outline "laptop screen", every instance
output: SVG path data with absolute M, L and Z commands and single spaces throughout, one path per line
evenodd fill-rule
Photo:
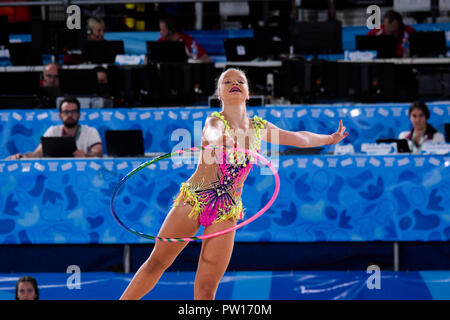
M 254 38 L 229 38 L 224 40 L 224 44 L 226 57 L 227 61 L 249 61 L 253 60 L 257 57 L 256 50 L 256 42 Z
M 73 157 L 73 153 L 77 150 L 75 139 L 74 137 L 41 137 L 41 141 L 43 152 L 44 157 Z
M 124 44 L 122 40 L 118 40 L 108 41 L 87 41 L 85 45 L 85 53 L 87 60 L 93 63 L 105 63 L 114 64 L 116 55 L 125 53 L 124 48 Z
M 108 155 L 118 157 L 131 157 L 144 156 L 144 144 L 142 130 L 105 130 L 105 136 L 107 152 Z
M 383 35 L 375 36 L 363 35 L 359 35 L 355 37 L 355 41 L 357 50 L 362 50 L 360 51 L 369 50 L 377 51 L 377 58 L 392 58 L 396 56 L 396 41 L 393 36 Z
M 147 49 L 147 53 L 150 61 L 155 62 L 187 62 L 188 59 L 184 42 L 162 41 L 146 41 Z
M 397 152 L 400 153 L 411 153 L 408 142 L 406 139 L 379 139 L 375 141 L 378 143 L 396 143 L 397 145 Z
M 434 57 L 445 56 L 447 51 L 445 31 L 417 31 L 410 34 L 410 53 L 411 57 Z

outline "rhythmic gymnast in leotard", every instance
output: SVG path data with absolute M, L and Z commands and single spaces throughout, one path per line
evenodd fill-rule
M 226 147 L 225 149 L 202 150 L 197 168 L 193 175 L 180 187 L 180 191 L 175 198 L 173 205 L 157 236 L 168 237 L 194 236 L 202 224 L 205 235 L 232 227 L 242 218 L 244 212 L 241 196 L 244 182 L 253 164 L 252 156 Z M 338 143 L 348 135 L 340 120 L 338 131 L 330 135 L 322 135 L 304 131 L 296 132 L 283 130 L 256 116 L 250 119 L 246 111 L 246 102 L 249 98 L 249 90 L 246 75 L 240 70 L 232 68 L 225 71 L 220 75 L 217 85 L 217 94 L 222 104 L 222 112 L 214 112 L 207 119 L 202 134 L 202 145 L 220 145 L 251 150 L 255 152 L 259 151 L 261 139 L 271 143 L 302 147 L 312 147 Z M 219 283 L 227 268 L 233 250 L 235 231 L 220 236 L 203 240 L 194 285 L 194 299 L 214 299 Z M 151 290 L 164 272 L 172 263 L 188 242 L 161 242 L 157 241 L 149 257 L 139 269 L 120 299 L 139 299 Z

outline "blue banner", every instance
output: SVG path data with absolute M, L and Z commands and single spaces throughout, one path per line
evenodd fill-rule
M 272 207 L 258 219 L 236 232 L 236 241 L 277 241 L 281 242 L 352 241 L 448 241 L 450 237 L 450 156 L 398 156 L 282 156 L 278 159 L 269 159 L 278 166 L 281 183 L 280 193 Z M 110 201 L 113 190 L 122 177 L 147 159 L 47 159 L 40 160 L 0 161 L 0 243 L 7 244 L 136 243 L 149 241 L 129 233 L 120 227 L 110 214 Z M 181 184 L 195 171 L 196 163 L 185 163 L 167 159 L 151 165 L 141 171 L 126 183 L 116 200 L 115 207 L 122 220 L 135 230 L 153 235 L 157 233 Z M 266 204 L 274 191 L 274 178 L 261 166 L 255 166 L 245 184 L 243 195 L 246 218 L 252 216 Z
M 354 146 L 355 152 L 359 152 L 362 143 L 369 142 L 374 143 L 379 138 L 396 138 L 400 132 L 411 129 L 411 125 L 408 115 L 409 104 L 341 104 L 337 105 L 305 105 L 262 107 L 247 108 L 249 116 L 257 115 L 284 129 L 297 131 L 304 130 L 326 134 L 336 132 L 341 118 L 349 133 L 344 143 L 349 143 Z M 97 128 L 104 143 L 104 131 L 108 129 L 118 130 L 123 129 L 142 129 L 145 147 L 145 152 L 169 152 L 176 148 L 184 148 L 200 144 L 202 130 L 206 117 L 216 109 L 209 108 L 194 108 L 123 109 L 82 109 L 80 123 Z M 40 138 L 50 125 L 61 124 L 57 110 L 6 110 L 0 112 L 0 145 L 6 147 L 0 149 L 0 158 L 5 158 L 12 154 L 33 151 L 40 142 Z M 450 121 L 450 103 L 446 102 L 428 104 L 431 114 L 429 122 L 444 135 L 444 124 Z M 334 147 L 326 147 L 322 153 L 332 152 Z M 281 151 L 286 148 L 280 147 Z

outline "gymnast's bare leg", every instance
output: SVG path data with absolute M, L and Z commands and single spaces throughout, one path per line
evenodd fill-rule
M 214 300 L 218 286 L 227 268 L 233 251 L 235 235 L 235 231 L 232 231 L 223 235 L 203 240 L 196 277 L 194 287 L 194 299 L 199 300 Z M 236 221 L 231 219 L 213 224 L 205 228 L 204 234 L 210 234 L 236 225 Z
M 156 241 L 153 251 L 149 257 L 138 270 L 130 283 L 120 298 L 122 300 L 133 300 L 140 299 L 152 289 L 158 281 L 164 272 L 173 262 L 180 252 L 184 249 L 188 242 L 166 242 Z M 165 220 L 158 235 L 162 237 L 190 237 L 196 234 L 200 226 L 197 220 L 189 218 L 188 215 L 192 208 L 189 204 L 172 208 Z

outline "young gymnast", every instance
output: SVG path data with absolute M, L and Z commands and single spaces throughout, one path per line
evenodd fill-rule
M 160 230 L 158 236 L 165 237 L 190 237 L 196 234 L 201 225 L 205 227 L 204 234 L 208 234 L 233 227 L 243 215 L 243 207 L 241 197 L 244 182 L 252 166 L 253 158 L 244 152 L 237 152 L 233 147 L 258 152 L 261 139 L 271 143 L 302 147 L 313 147 L 338 143 L 348 135 L 340 120 L 338 131 L 330 135 L 324 135 L 303 131 L 297 132 L 283 130 L 257 116 L 250 119 L 246 111 L 246 102 L 249 98 L 249 89 L 246 76 L 241 70 L 233 68 L 225 70 L 220 76 L 217 85 L 217 94 L 222 104 L 222 112 L 214 112 L 207 118 L 202 134 L 202 146 L 211 145 L 224 146 L 224 149 L 202 150 L 196 172 L 182 185 L 173 205 Z M 219 284 L 228 266 L 233 250 L 235 230 L 223 235 L 203 240 L 194 285 L 194 299 L 208 300 L 214 299 Z M 188 242 L 163 242 L 157 241 L 151 254 L 136 273 L 120 299 L 140 299 L 152 289 L 165 271 L 172 263 Z

